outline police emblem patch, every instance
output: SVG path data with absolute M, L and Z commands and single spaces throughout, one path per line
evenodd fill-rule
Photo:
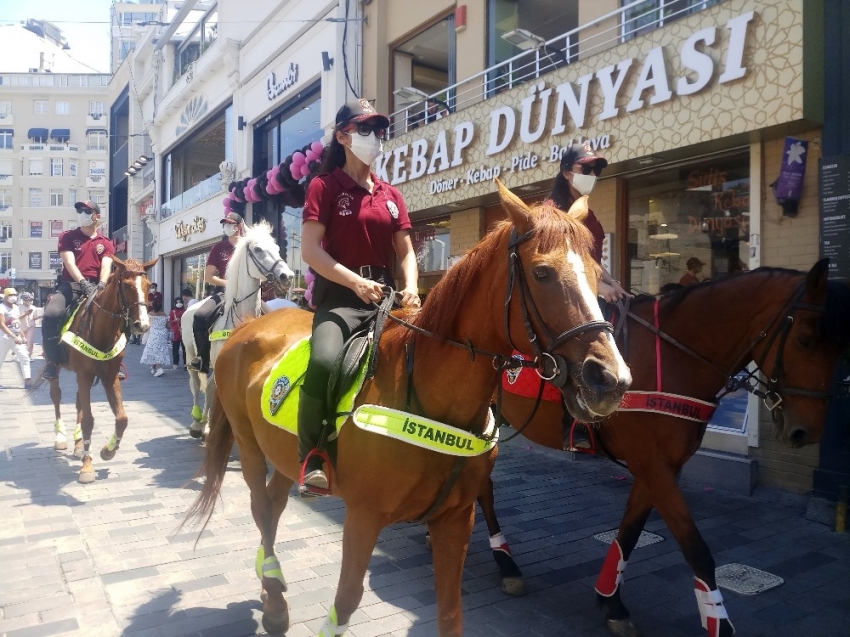
M 96 248 L 96 252 L 99 254 L 101 254 L 104 252 L 104 248 L 103 244 L 98 244 Z
M 397 219 L 399 215 L 399 209 L 394 201 L 387 201 L 387 207 L 393 219 Z
M 290 391 L 291 385 L 289 378 L 286 376 L 282 376 L 275 381 L 270 393 L 269 402 L 269 410 L 271 415 L 275 415 L 279 409 L 282 403 Z
M 506 370 L 506 375 L 508 383 L 511 385 L 515 384 L 523 368 L 521 366 L 516 368 Z M 511 357 L 520 361 L 524 360 L 522 354 L 516 354 Z

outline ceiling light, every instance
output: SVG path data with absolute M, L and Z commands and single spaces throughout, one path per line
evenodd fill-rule
M 532 50 L 542 47 L 545 43 L 545 39 L 524 29 L 516 29 L 503 33 L 501 38 L 522 50 Z
M 401 87 L 393 91 L 393 94 L 403 100 L 411 102 L 417 102 L 428 98 L 428 94 L 418 89 L 411 87 Z

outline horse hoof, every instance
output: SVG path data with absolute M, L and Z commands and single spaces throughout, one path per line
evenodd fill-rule
M 519 577 L 504 577 L 502 580 L 502 592 L 510 596 L 524 596 L 527 592 L 525 583 L 523 578 Z
M 290 622 L 288 612 L 284 612 L 279 614 L 273 614 L 268 612 L 263 614 L 262 619 L 262 624 L 265 631 L 270 635 L 285 635 L 289 628 Z
M 54 450 L 60 451 L 64 451 L 68 449 L 68 445 L 66 441 L 60 442 L 58 441 L 54 443 Z
M 191 437 L 197 439 L 201 438 L 203 433 L 204 429 L 200 422 L 195 422 L 190 426 L 190 430 L 189 432 Z
M 113 450 L 110 451 L 107 446 L 103 446 L 101 450 L 100 455 L 101 459 L 106 461 L 114 459 L 118 449 L 117 445 Z
M 609 631 L 614 637 L 640 637 L 640 634 L 631 619 L 607 619 L 606 624 Z
M 85 468 L 80 471 L 78 478 L 78 482 L 82 484 L 89 484 L 95 482 L 96 476 L 94 470 L 90 467 L 87 471 Z

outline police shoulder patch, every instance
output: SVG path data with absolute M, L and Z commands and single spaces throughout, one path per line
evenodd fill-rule
M 387 207 L 391 216 L 395 219 L 397 219 L 399 215 L 399 210 L 395 202 L 390 199 L 387 203 Z
M 291 388 L 291 382 L 287 376 L 281 376 L 274 382 L 269 399 L 269 410 L 272 415 L 276 414 Z

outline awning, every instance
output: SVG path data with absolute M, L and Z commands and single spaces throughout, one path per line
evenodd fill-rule
M 87 128 L 87 133 L 99 132 L 108 133 L 107 129 L 103 128 L 89 128 L 88 130 Z
M 51 138 L 58 141 L 65 142 L 69 140 L 70 136 L 70 129 L 53 129 L 50 134 Z
M 13 134 L 13 129 L 0 129 L 0 134 Z
M 27 136 L 31 139 L 37 138 L 46 139 L 48 136 L 48 128 L 31 128 L 28 132 Z

